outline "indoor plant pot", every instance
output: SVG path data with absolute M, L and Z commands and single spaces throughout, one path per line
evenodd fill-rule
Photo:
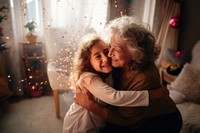
M 35 35 L 28 35 L 27 33 L 26 37 L 27 41 L 31 43 L 35 43 L 37 40 L 37 36 Z
M 27 41 L 31 43 L 35 43 L 37 40 L 37 35 L 34 35 L 36 26 L 36 23 L 33 21 L 29 21 L 31 22 L 27 22 L 27 23 L 24 27 L 28 29 L 28 34 L 26 36 Z

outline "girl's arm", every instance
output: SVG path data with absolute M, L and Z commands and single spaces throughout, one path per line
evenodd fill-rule
M 83 90 L 85 91 L 79 91 L 79 92 L 75 94 L 74 101 L 76 103 L 86 109 L 92 112 L 97 115 L 103 117 L 101 118 L 107 119 L 110 112 L 113 112 L 107 108 L 104 107 L 94 101 L 93 98 L 92 94 L 87 90 Z M 161 87 L 160 89 L 152 90 L 148 91 L 150 92 L 150 97 L 152 94 L 155 99 L 154 95 L 155 96 L 159 99 L 159 98 L 164 97 L 167 95 L 168 95 L 168 91 L 167 91 L 166 87 Z M 128 90 L 127 92 L 129 92 Z
M 117 106 L 124 106 L 128 107 L 139 106 L 148 106 L 149 104 L 149 94 L 147 90 L 141 91 L 119 91 L 114 89 L 104 82 L 103 82 L 101 78 L 95 74 L 90 73 L 90 74 L 86 76 L 82 76 L 80 79 L 79 85 L 81 90 L 87 89 L 88 90 L 96 97 L 101 100 L 109 104 Z
M 147 106 L 149 105 L 149 101 L 152 100 L 161 98 L 164 96 L 169 95 L 169 91 L 165 88 L 167 87 L 162 87 L 158 89 L 152 90 L 146 91 L 148 90 L 138 91 L 122 91 L 116 90 L 104 82 L 103 82 L 101 78 L 95 74 L 91 73 L 88 75 L 87 73 L 87 76 L 82 76 L 82 77 L 79 84 L 82 90 L 89 90 L 94 96 L 103 101 L 106 103 L 117 106 L 124 106 L 128 107 L 139 106 Z

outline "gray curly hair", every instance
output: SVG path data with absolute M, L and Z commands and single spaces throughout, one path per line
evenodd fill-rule
M 132 61 L 129 63 L 131 68 L 134 69 L 142 69 L 146 67 L 151 63 L 154 62 L 157 57 L 158 53 L 158 49 L 155 46 L 155 39 L 153 35 L 149 30 L 149 26 L 147 24 L 146 26 L 138 21 L 136 18 L 128 16 L 123 16 L 113 20 L 108 23 L 105 29 L 109 36 L 109 38 L 113 38 L 118 41 L 121 42 L 123 42 L 123 48 L 125 44 L 131 54 L 132 58 Z

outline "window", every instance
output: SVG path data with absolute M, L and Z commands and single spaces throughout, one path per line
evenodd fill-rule
M 40 25 L 39 16 L 39 9 L 38 0 L 26 0 L 27 6 L 27 21 L 32 21 L 32 20 L 36 22 L 39 28 Z M 36 30 L 37 32 L 37 28 L 36 26 Z
M 153 13 L 149 11 L 155 10 L 151 6 L 153 7 L 154 3 L 151 3 L 147 0 L 10 0 L 10 9 L 12 17 L 12 23 L 13 37 L 10 38 L 11 45 L 10 50 L 15 52 L 15 58 L 13 63 L 13 56 L 9 58 L 12 60 L 11 64 L 15 64 L 19 64 L 21 59 L 19 59 L 21 50 L 20 42 L 26 41 L 25 37 L 27 32 L 24 26 L 27 21 L 34 20 L 37 24 L 36 33 L 38 36 L 38 41 L 44 41 L 47 54 L 50 59 L 54 58 L 58 60 L 60 56 L 61 58 L 63 53 L 67 54 L 71 52 L 70 49 L 76 44 L 78 40 L 85 32 L 95 30 L 96 32 L 100 32 L 108 21 L 122 14 L 133 15 L 139 15 L 141 20 L 144 19 L 148 21 L 151 19 L 143 17 L 144 12 L 147 12 L 146 17 L 151 17 L 148 15 L 148 11 L 151 15 Z M 13 72 L 14 77 L 21 77 L 20 68 L 16 69 L 15 65 L 10 65 L 15 67 L 11 68 Z M 70 60 L 72 56 L 65 56 L 63 57 L 67 57 L 66 60 Z M 147 5 L 145 2 L 149 2 Z M 69 46 L 70 48 L 65 48 Z M 17 65 L 19 68 L 20 65 Z M 52 33 L 51 35 L 48 33 Z

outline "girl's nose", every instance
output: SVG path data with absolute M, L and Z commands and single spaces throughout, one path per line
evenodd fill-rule
M 103 55 L 102 59 L 104 63 L 105 62 L 109 60 L 109 59 L 108 55 Z

